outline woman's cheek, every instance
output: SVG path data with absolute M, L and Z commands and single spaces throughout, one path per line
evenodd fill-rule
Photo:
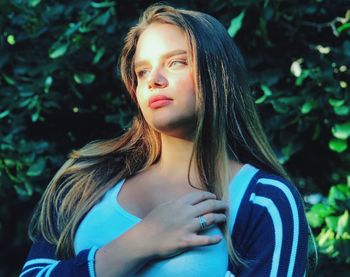
M 147 109 L 148 103 L 148 98 L 140 92 L 137 92 L 136 94 L 136 98 L 139 106 L 144 116 L 145 116 L 145 113 Z

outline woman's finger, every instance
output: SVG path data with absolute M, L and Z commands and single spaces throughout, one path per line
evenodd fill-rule
M 227 219 L 225 214 L 221 213 L 210 213 L 200 216 L 204 219 L 205 223 L 205 227 L 203 228 L 202 229 L 199 217 L 196 217 L 194 221 L 193 227 L 193 231 L 197 232 L 200 231 L 208 229 L 212 227 L 217 224 L 225 222 L 226 220 Z
M 185 195 L 180 198 L 179 197 L 179 201 L 185 204 L 194 205 L 205 200 L 210 199 L 216 199 L 216 195 L 210 192 L 206 191 L 194 191 L 196 192 L 192 192 Z
M 194 247 L 210 245 L 216 244 L 220 242 L 223 238 L 222 236 L 218 235 L 212 235 L 210 236 L 206 235 L 202 235 L 192 234 L 192 235 L 188 237 L 188 238 L 185 242 L 186 247 Z
M 196 217 L 205 214 L 218 211 L 227 211 L 229 207 L 228 208 L 228 204 L 225 201 L 213 199 L 208 199 L 206 200 L 201 202 L 197 204 L 192 207 L 193 215 Z

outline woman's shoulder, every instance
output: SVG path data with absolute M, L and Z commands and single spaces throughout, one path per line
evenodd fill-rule
M 241 269 L 247 271 L 247 275 L 251 276 L 260 275 L 264 268 L 268 273 L 272 268 L 277 276 L 303 276 L 305 270 L 307 249 L 308 227 L 301 196 L 294 185 L 289 181 L 282 177 L 248 165 L 241 170 L 231 184 L 230 195 L 230 217 L 229 226 L 233 243 L 236 250 L 243 258 L 250 262 L 249 269 Z
M 301 196 L 296 186 L 289 180 L 281 176 L 265 171 L 259 168 L 251 181 L 246 200 L 250 202 L 251 205 L 255 205 L 261 201 L 270 203 L 276 205 L 276 208 L 282 209 L 283 208 L 290 208 L 295 209 L 294 205 L 302 205 L 302 201 Z
M 273 198 L 277 195 L 283 194 L 288 196 L 288 198 L 292 197 L 301 197 L 295 185 L 289 180 L 281 176 L 266 171 L 258 168 L 250 164 L 245 164 L 238 172 L 231 182 L 229 186 L 229 194 L 233 199 L 236 203 L 237 198 L 235 197 L 239 196 L 243 199 L 238 200 L 243 200 L 248 197 L 248 201 L 256 195 L 262 195 L 266 197 L 271 197 Z
M 237 224 L 242 225 L 251 226 L 249 221 L 257 219 L 259 216 L 275 214 L 283 217 L 290 214 L 292 217 L 304 212 L 301 197 L 295 185 L 285 178 L 258 168 L 249 164 L 245 164 L 230 183 L 229 189 L 230 215 L 230 226 L 231 232 Z

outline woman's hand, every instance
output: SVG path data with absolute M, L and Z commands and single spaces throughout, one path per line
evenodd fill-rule
M 146 248 L 150 249 L 150 256 L 155 259 L 160 258 L 166 258 L 177 255 L 193 247 L 215 244 L 221 241 L 222 237 L 218 235 L 211 236 L 197 234 L 202 231 L 198 217 L 203 216 L 207 223 L 207 229 L 212 227 L 218 223 L 226 222 L 226 217 L 225 213 L 228 207 L 224 201 L 216 200 L 216 195 L 205 191 L 195 191 L 187 194 L 178 199 L 163 203 L 154 208 L 138 225 L 139 230 Z

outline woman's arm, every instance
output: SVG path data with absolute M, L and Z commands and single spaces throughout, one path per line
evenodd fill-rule
M 199 228 L 198 215 L 211 214 L 208 224 L 213 226 L 226 220 L 224 212 L 228 205 L 222 201 L 216 199 L 214 194 L 202 191 L 197 191 L 186 195 L 176 200 L 164 203 L 156 207 L 139 223 L 119 237 L 99 249 L 93 248 L 81 251 L 77 256 L 67 260 L 58 260 L 55 255 L 55 247 L 42 238 L 38 239 L 33 245 L 22 270 L 21 277 L 38 276 L 92 277 L 114 277 L 131 276 L 144 266 L 150 260 L 175 256 L 193 247 L 215 244 L 221 241 L 222 237 L 214 236 L 198 235 Z
M 90 269 L 94 264 L 94 255 L 97 249 L 98 248 L 93 248 L 82 251 L 76 256 L 74 258 L 66 260 L 58 260 L 55 254 L 55 246 L 47 242 L 44 238 L 40 236 L 36 240 L 32 245 L 24 265 L 21 272 L 20 277 L 49 276 L 93 276 L 94 271 Z
M 232 238 L 237 250 L 241 255 L 247 265 L 233 266 L 232 271 L 237 276 L 289 276 L 298 277 L 304 276 L 307 266 L 307 252 L 308 226 L 300 196 L 295 187 L 283 179 L 272 175 L 269 176 L 260 172 L 254 179 L 254 183 L 249 186 L 245 195 L 242 200 L 242 204 L 238 212 L 235 226 L 232 234 Z
M 96 247 L 82 251 L 73 258 L 66 260 L 57 260 L 55 253 L 55 246 L 50 244 L 41 237 L 33 244 L 21 273 L 20 277 L 48 276 L 52 277 L 57 276 L 83 277 L 87 276 L 91 277 L 98 276 L 131 276 L 135 273 L 145 264 L 150 260 L 152 255 L 144 241 L 141 232 L 142 225 L 138 224 L 104 247 L 99 249 Z

